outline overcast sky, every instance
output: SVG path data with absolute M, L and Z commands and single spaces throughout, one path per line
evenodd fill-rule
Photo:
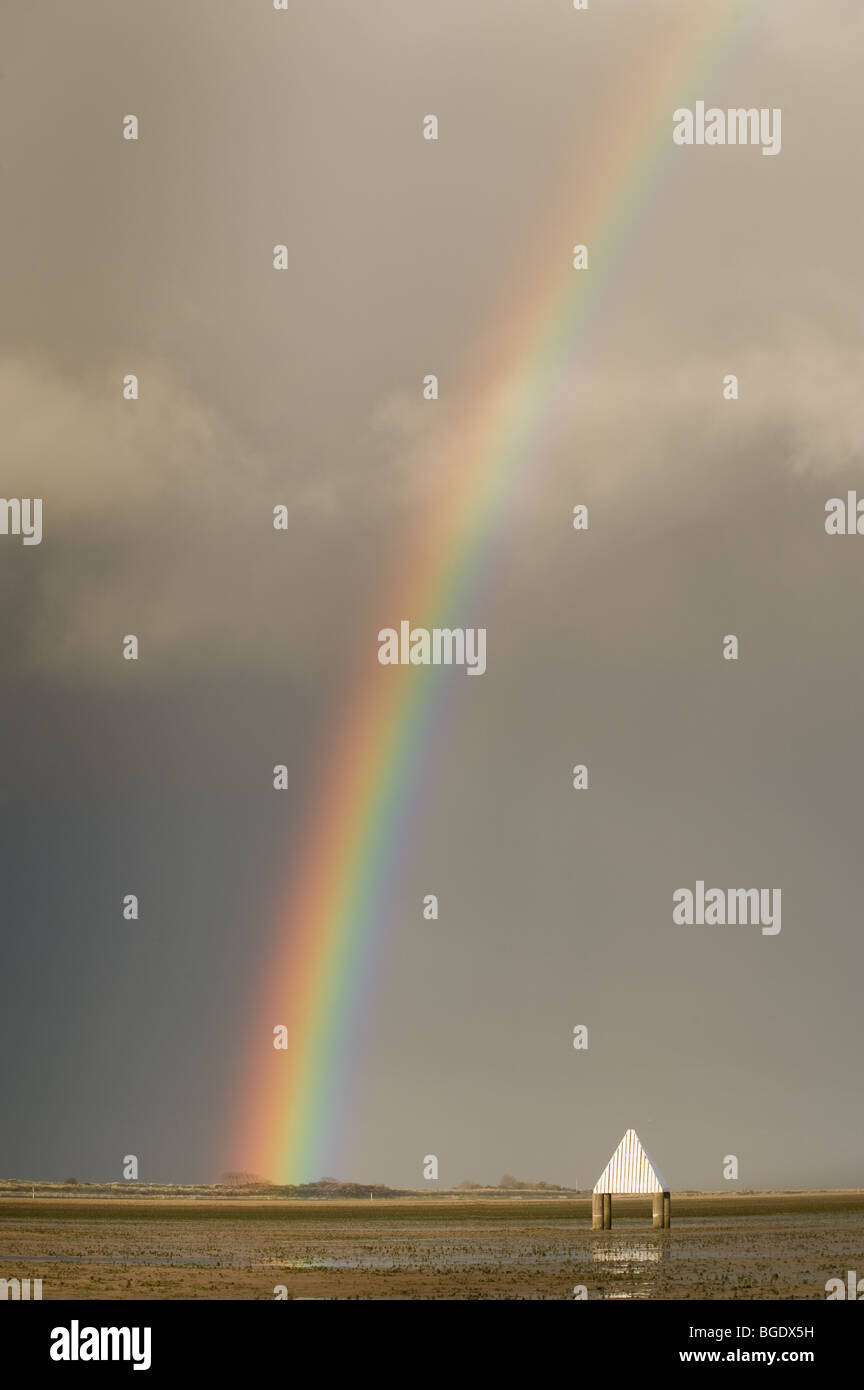
M 116 1179 L 129 1152 L 153 1181 L 215 1181 L 229 1161 L 246 1167 L 231 1127 L 273 914 L 365 641 L 374 664 L 380 585 L 431 497 L 491 338 L 545 258 L 562 257 L 562 295 L 579 227 L 549 219 L 602 169 L 629 90 L 679 30 L 693 0 L 594 0 L 585 14 L 561 0 L 317 0 L 276 14 L 267 0 L 78 0 L 75 5 L 6 0 L 2 24 L 3 232 L 0 362 L 4 496 L 44 498 L 43 544 L 0 535 L 3 916 L 0 1175 Z M 754 0 L 729 45 L 704 59 L 699 91 L 682 67 L 680 102 L 782 109 L 782 153 L 765 159 L 756 148 L 673 148 L 667 112 L 668 152 L 620 242 L 597 313 L 544 404 L 539 444 L 499 539 L 494 584 L 450 621 L 488 627 L 488 671 L 456 692 L 434 781 L 422 788 L 413 833 L 389 890 L 381 964 L 355 1045 L 352 1119 L 325 1163 L 335 1176 L 420 1186 L 423 1155 L 438 1154 L 442 1184 L 517 1175 L 590 1186 L 626 1128 L 635 1126 L 673 1187 L 721 1188 L 724 1155 L 738 1155 L 741 1186 L 859 1186 L 864 1178 L 861 1090 L 862 538 L 825 535 L 825 500 L 864 487 L 861 229 L 864 17 L 859 0 Z M 700 878 L 709 886 L 782 889 L 782 932 L 673 925 L 672 892 Z M 575 502 L 590 506 L 590 530 L 576 535 L 569 519 Z M 139 663 L 120 660 L 124 634 L 141 636 Z M 291 768 L 290 790 L 273 793 L 273 764 Z M 141 920 L 124 923 L 120 903 L 139 893 Z M 272 270 L 272 245 L 290 246 L 290 270 Z M 127 372 L 140 375 L 140 401 L 120 398 Z M 440 921 L 421 920 L 427 892 L 440 895 Z M 120 138 L 127 112 L 142 122 L 137 144 Z M 440 374 L 441 399 L 422 401 L 427 372 Z M 589 765 L 589 791 L 571 789 L 575 762 Z M 739 375 L 740 400 L 723 402 L 722 378 Z M 273 504 L 289 507 L 288 532 L 271 529 Z M 428 112 L 441 121 L 437 145 L 420 136 Z M 740 638 L 738 663 L 721 658 L 728 633 Z M 590 1029 L 586 1053 L 570 1044 L 578 1023 Z

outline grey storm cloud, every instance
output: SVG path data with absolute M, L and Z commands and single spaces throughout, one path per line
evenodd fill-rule
M 585 14 L 546 0 L 322 0 L 278 14 L 266 3 L 104 0 L 49 6 L 10 1 L 4 15 L 4 239 L 0 352 L 3 495 L 45 499 L 41 546 L 0 535 L 5 887 L 10 933 L 0 995 L 10 1037 L 28 1038 L 26 1068 L 0 1077 L 0 1173 L 111 1176 L 134 1134 L 153 1178 L 217 1177 L 258 978 L 272 946 L 273 904 L 291 870 L 335 731 L 354 709 L 358 661 L 376 662 L 378 622 L 406 619 L 395 574 L 409 536 L 448 498 L 481 370 L 558 261 L 565 290 L 586 187 L 603 171 L 629 82 L 694 15 L 692 0 L 593 2 Z M 860 6 L 850 0 L 753 0 L 719 62 L 681 72 L 681 100 L 783 109 L 783 151 L 692 148 L 667 148 L 621 233 L 587 326 L 575 322 L 566 368 L 548 381 L 489 557 L 493 580 L 451 621 L 488 627 L 486 674 L 454 686 L 380 910 L 381 947 L 365 1025 L 357 1025 L 353 1119 L 327 1167 L 341 1175 L 412 1184 L 431 1145 L 450 1180 L 525 1171 L 559 1182 L 598 1171 L 623 1129 L 637 1127 L 676 1186 L 717 1186 L 722 1154 L 739 1152 L 748 1186 L 853 1184 L 861 1175 L 858 860 L 861 660 L 858 539 L 825 536 L 824 502 L 863 484 Z M 672 925 L 672 891 L 697 881 L 783 890 L 783 929 L 774 939 Z M 142 898 L 139 932 L 121 935 L 118 902 L 132 890 Z M 417 905 L 432 891 L 443 905 L 433 936 Z M 138 665 L 120 659 L 124 634 L 140 636 Z M 721 659 L 725 634 L 740 636 L 740 662 Z M 590 790 L 572 790 L 573 764 L 589 766 Z M 141 119 L 139 142 L 120 138 L 128 112 Z M 572 1027 L 589 1026 L 590 1049 L 573 1053 Z M 125 374 L 139 375 L 140 400 L 122 401 Z M 440 400 L 422 400 L 425 374 L 439 375 Z M 441 121 L 437 145 L 420 134 L 428 112 Z M 289 766 L 289 790 L 273 792 L 274 764 Z M 572 507 L 589 506 L 589 530 L 572 530 Z M 740 400 L 722 400 L 726 374 L 739 376 Z M 272 270 L 272 247 L 286 244 L 289 270 Z M 288 530 L 272 529 L 274 505 L 287 506 Z

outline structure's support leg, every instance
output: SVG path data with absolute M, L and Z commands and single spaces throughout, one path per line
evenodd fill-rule
M 666 1229 L 671 1228 L 671 1199 L 669 1191 L 662 1194 L 663 1228 Z
M 654 1228 L 664 1228 L 664 1197 L 662 1193 L 654 1193 L 653 1198 L 652 1211 Z
M 603 1217 L 603 1195 L 595 1192 L 592 1196 L 592 1229 L 603 1229 L 604 1224 Z
M 606 1192 L 603 1196 L 603 1229 L 609 1230 L 612 1229 L 612 1195 Z

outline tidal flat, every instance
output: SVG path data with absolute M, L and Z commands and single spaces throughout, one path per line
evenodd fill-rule
M 864 1192 L 811 1193 L 673 1194 L 671 1231 L 652 1229 L 649 1200 L 615 1198 L 613 1230 L 591 1231 L 591 1197 L 502 1200 L 419 1196 L 367 1201 L 301 1201 L 238 1199 L 43 1197 L 0 1197 L 0 1279 L 42 1279 L 42 1300 L 271 1300 L 275 1299 L 570 1300 L 583 1285 L 590 1300 L 825 1300 L 827 1281 L 864 1269 Z

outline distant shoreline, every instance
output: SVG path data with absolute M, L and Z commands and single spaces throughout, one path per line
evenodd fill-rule
M 256 1185 L 235 1188 L 220 1185 L 182 1186 L 134 1183 L 67 1183 L 0 1180 L 0 1211 L 26 1204 L 54 1209 L 69 1205 L 162 1207 L 203 1209 L 274 1208 L 296 1209 L 325 1207 L 365 1211 L 375 1207 L 499 1208 L 571 1209 L 574 1215 L 590 1211 L 591 1189 L 474 1188 L 470 1189 L 392 1189 L 382 1186 L 342 1183 L 311 1184 L 303 1187 Z M 678 1215 L 709 1215 L 712 1208 L 752 1215 L 814 1210 L 864 1210 L 864 1188 L 842 1189 L 789 1189 L 696 1191 L 672 1189 Z M 651 1195 L 615 1196 L 616 1209 L 624 1216 L 651 1204 Z

